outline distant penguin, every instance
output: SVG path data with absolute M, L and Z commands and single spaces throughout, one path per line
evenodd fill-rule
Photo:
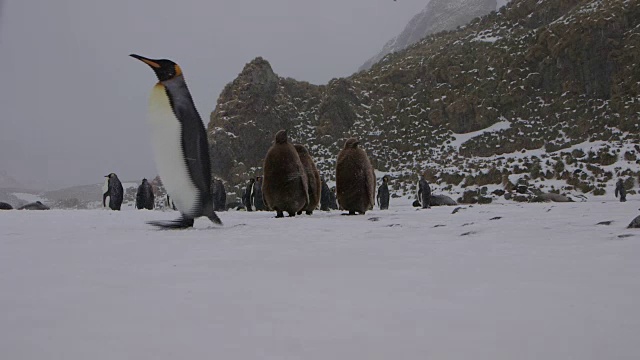
M 266 210 L 263 197 L 262 184 L 263 186 L 263 176 L 257 176 L 254 183 L 252 188 L 251 199 L 252 204 L 256 211 L 262 211 Z
M 106 202 L 106 198 L 109 197 L 109 208 L 113 210 L 121 210 L 121 206 L 123 201 L 124 192 L 123 187 L 120 181 L 115 173 L 111 173 L 105 176 L 107 178 L 106 183 L 106 190 L 103 189 L 103 207 L 107 206 Z
M 11 205 L 5 202 L 0 202 L 0 210 L 11 210 L 14 208 Z
M 625 202 L 626 200 L 626 191 L 624 183 L 622 179 L 619 179 L 616 184 L 615 191 L 615 197 L 620 197 L 620 202 Z
M 379 188 L 378 187 L 377 199 L 379 207 L 381 210 L 385 210 L 389 208 L 390 196 L 389 190 L 388 187 L 389 176 L 385 175 L 382 179 L 383 181 Z
M 252 205 L 251 196 L 253 190 L 253 186 L 255 182 L 254 178 L 249 179 L 249 183 L 243 192 L 242 198 L 242 202 L 246 210 L 246 211 L 250 212 L 253 211 Z
M 148 119 L 151 126 L 152 140 L 158 171 L 164 186 L 182 215 L 179 219 L 168 222 L 150 222 L 149 224 L 165 229 L 179 229 L 193 227 L 195 217 L 205 216 L 218 225 L 221 221 L 215 212 L 210 188 L 211 178 L 209 146 L 204 125 L 195 106 L 180 67 L 170 60 L 152 60 L 132 53 L 131 56 L 149 65 L 155 73 L 159 81 L 152 90 L 149 102 L 149 112 Z
M 213 179 L 211 191 L 213 197 L 214 211 L 226 211 L 226 199 L 227 197 L 226 190 L 223 183 L 221 179 Z
M 338 156 L 336 168 L 336 179 L 337 199 L 341 207 L 345 210 L 349 211 L 349 215 L 361 214 L 365 214 L 367 210 L 372 209 L 375 202 L 375 187 L 376 183 L 375 174 L 373 168 L 365 151 L 358 147 L 359 142 L 354 138 L 350 138 L 345 143 L 344 147 L 340 152 Z
M 146 178 L 143 178 L 141 185 L 138 187 L 136 195 L 136 209 L 142 209 L 153 210 L 155 201 L 155 197 L 153 192 L 153 188 Z
M 422 178 L 419 182 L 419 187 L 418 196 L 423 209 L 426 209 L 431 207 L 430 202 L 431 204 L 431 189 L 426 179 Z
M 288 142 L 286 130 L 280 130 L 276 135 L 274 143 L 268 151 L 264 161 L 264 177 L 262 189 L 266 206 L 277 212 L 276 218 L 284 217 L 283 213 L 287 212 L 291 218 L 295 216 L 298 211 L 303 210 L 309 201 L 307 176 L 299 156 L 294 146 Z
M 336 190 L 335 186 L 331 188 L 329 195 L 330 196 L 329 205 L 330 209 L 334 210 L 338 210 L 339 208 L 338 204 L 337 203 Z
M 321 201 L 321 184 L 319 172 L 307 149 L 303 145 L 297 144 L 294 146 L 298 154 L 307 176 L 309 201 L 304 209 L 307 215 L 311 215 Z M 300 210 L 298 214 L 302 214 Z
M 321 178 L 321 183 L 320 210 L 323 211 L 330 211 L 331 191 L 328 186 L 324 178 Z
M 37 202 L 30 203 L 25 205 L 18 208 L 18 210 L 50 210 L 50 208 L 39 201 L 35 201 Z

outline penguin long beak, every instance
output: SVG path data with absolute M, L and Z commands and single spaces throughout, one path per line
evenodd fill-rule
M 152 60 L 136 54 L 130 54 L 130 56 L 139 60 L 145 63 L 153 68 L 157 69 L 161 67 L 160 64 L 159 64 L 153 60 Z

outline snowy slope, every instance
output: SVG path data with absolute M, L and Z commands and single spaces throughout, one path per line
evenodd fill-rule
M 430 0 L 422 11 L 414 16 L 405 27 L 403 31 L 384 45 L 381 51 L 364 63 L 357 71 L 367 70 L 374 64 L 382 59 L 388 54 L 402 50 L 419 41 L 428 35 L 447 30 L 452 30 L 459 26 L 463 26 L 473 19 L 487 14 L 499 7 L 500 4 L 493 0 Z
M 385 359 L 638 359 L 637 336 L 640 332 L 640 316 L 637 301 L 640 295 L 640 231 L 624 228 L 637 215 L 640 202 L 632 196 L 626 204 L 609 197 L 600 202 L 553 204 L 497 204 L 465 207 L 454 215 L 451 206 L 418 211 L 393 198 L 390 211 L 373 211 L 364 216 L 342 216 L 336 212 L 274 220 L 273 213 L 221 212 L 225 225 L 219 228 L 200 218 L 193 230 L 166 232 L 152 230 L 144 221 L 175 218 L 177 212 L 80 210 L 0 211 L 0 347 L 3 359 Z M 610 226 L 595 224 L 612 219 Z

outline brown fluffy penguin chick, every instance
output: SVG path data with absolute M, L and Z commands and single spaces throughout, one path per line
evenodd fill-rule
M 307 177 L 295 147 L 287 141 L 287 134 L 286 130 L 281 130 L 276 134 L 275 142 L 268 151 L 264 161 L 263 171 L 264 175 L 262 188 L 263 192 L 263 197 L 267 207 L 277 212 L 277 217 L 284 217 L 283 212 L 287 212 L 292 217 L 299 211 L 303 210 L 308 202 L 308 192 Z
M 318 205 L 320 201 L 321 187 L 320 175 L 318 170 L 306 147 L 299 144 L 294 145 L 307 176 L 308 188 L 309 201 L 307 205 L 303 210 L 305 210 L 307 215 L 311 215 Z M 303 212 L 299 211 L 298 216 Z
M 340 152 L 338 156 L 336 168 L 336 181 L 337 199 L 341 207 L 352 215 L 356 213 L 365 214 L 366 211 L 372 209 L 375 203 L 375 187 L 376 183 L 375 174 L 372 166 L 367 155 L 364 150 L 358 147 L 359 142 L 354 138 L 350 138 L 345 143 L 344 147 Z

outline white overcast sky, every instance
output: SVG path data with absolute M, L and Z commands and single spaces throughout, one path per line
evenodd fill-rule
M 0 0 L 0 139 L 0 169 L 27 185 L 49 188 L 103 182 L 102 175 L 115 171 L 123 181 L 156 176 L 146 119 L 147 98 L 156 79 L 151 69 L 127 55 L 135 53 L 153 58 L 168 58 L 180 63 L 205 126 L 222 88 L 236 77 L 245 64 L 258 55 L 267 59 L 279 75 L 321 84 L 335 77 L 348 76 L 380 49 L 387 40 L 400 33 L 410 18 L 425 7 L 429 0 L 206 0 L 107 0 L 4 0 Z

